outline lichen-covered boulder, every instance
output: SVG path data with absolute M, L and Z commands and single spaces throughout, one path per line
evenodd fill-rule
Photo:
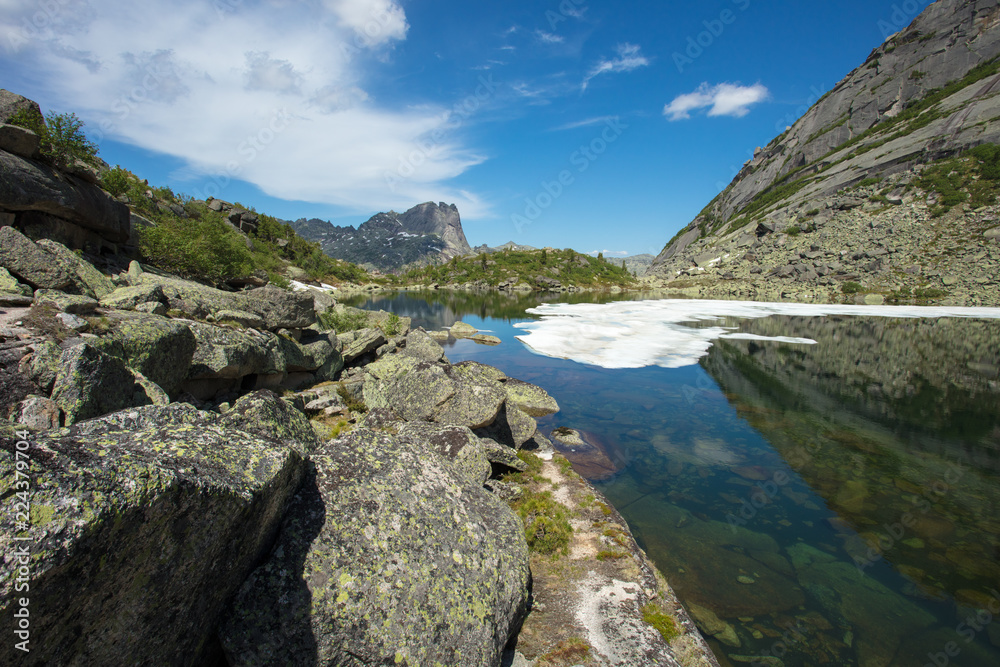
M 197 339 L 187 324 L 162 317 L 151 315 L 121 319 L 115 325 L 110 337 L 121 344 L 124 359 L 128 365 L 157 384 L 170 395 L 176 395 L 187 375 L 197 347 Z
M 455 387 L 454 395 L 443 403 L 434 413 L 433 420 L 438 423 L 462 425 L 474 429 L 486 426 L 495 421 L 506 398 L 503 388 L 498 382 L 454 372 L 451 367 L 446 367 L 446 373 L 451 379 Z
M 454 324 L 450 329 L 452 335 L 457 338 L 465 338 L 477 335 L 478 331 L 475 327 L 460 321 Z
M 271 438 L 295 448 L 304 456 L 319 448 L 321 443 L 307 416 L 268 390 L 260 390 L 242 397 L 233 404 L 220 421 L 220 425 Z
M 473 361 L 465 361 L 452 365 L 453 372 L 469 378 L 474 378 L 482 380 L 502 381 L 507 378 L 506 374 L 494 367 Z
M 529 383 L 514 379 L 506 379 L 504 383 L 504 388 L 510 401 L 531 417 L 541 417 L 556 413 L 560 410 L 557 402 L 542 388 Z
M 266 374 L 281 373 L 285 371 L 284 359 L 279 350 L 277 336 L 251 330 L 241 331 L 205 324 L 191 322 L 188 326 L 196 338 L 197 344 L 188 374 L 188 379 L 236 379 L 253 374 Z
M 64 245 L 51 239 L 41 239 L 37 241 L 38 247 L 49 253 L 72 277 L 78 292 L 99 300 L 115 290 L 115 285 L 110 279 L 99 271 L 89 262 L 72 251 Z
M 116 415 L 34 438 L 25 459 L 31 484 L 31 520 L 28 528 L 17 525 L 12 491 L 15 478 L 15 440 L 0 439 L 0 474 L 4 500 L 0 502 L 0 539 L 6 546 L 0 571 L 0 613 L 10 619 L 22 594 L 15 590 L 18 567 L 15 538 L 25 538 L 29 547 L 31 651 L 24 659 L 39 665 L 205 665 L 214 645 L 214 631 L 223 606 L 268 551 L 285 510 L 302 479 L 305 465 L 300 454 L 274 440 L 217 425 L 206 414 L 169 408 L 141 408 L 120 418 Z
M 427 447 L 450 460 L 455 468 L 464 476 L 467 481 L 476 486 L 482 486 L 492 473 L 492 467 L 479 438 L 468 427 L 456 426 L 445 426 L 424 422 L 409 422 L 400 426 L 398 430 L 399 437 L 406 438 L 418 446 Z
M 232 604 L 220 628 L 220 638 L 228 663 L 234 667 L 285 665 L 383 665 L 489 667 L 499 664 L 502 650 L 525 614 L 530 576 L 522 524 L 510 509 L 486 490 L 471 484 L 444 457 L 403 437 L 362 429 L 330 442 L 312 456 L 316 476 L 306 482 L 289 511 L 276 546 L 269 559 L 251 575 Z
M 407 335 L 405 340 L 406 342 L 403 352 L 405 355 L 414 357 L 427 362 L 434 363 L 442 361 L 445 353 L 443 347 L 424 331 L 414 330 Z
M 58 373 L 62 350 L 53 341 L 45 340 L 34 344 L 32 354 L 21 360 L 20 367 L 21 373 L 43 390 L 46 394 L 50 394 Z
M 533 437 L 537 429 L 537 422 L 523 411 L 508 398 L 504 403 L 496 419 L 489 425 L 476 431 L 477 435 L 484 438 L 488 438 L 511 448 L 519 449 Z
M 181 279 L 144 272 L 134 277 L 139 285 L 160 285 L 170 307 L 200 318 L 226 311 L 242 311 L 255 316 L 264 322 L 265 328 L 272 330 L 306 328 L 316 322 L 313 298 L 309 293 L 288 291 L 272 286 L 238 292 L 229 292 Z
M 90 297 L 76 294 L 69 294 L 60 291 L 39 289 L 35 292 L 33 304 L 37 306 L 48 305 L 53 307 L 60 312 L 75 314 L 90 314 L 98 307 L 98 302 Z
M 0 267 L 0 294 L 5 294 L 25 296 L 31 296 L 32 290 L 27 286 L 20 283 L 4 268 Z
M 353 339 L 346 343 L 342 353 L 345 364 L 349 365 L 361 357 L 375 351 L 382 346 L 386 344 L 387 340 L 383 332 L 378 329 L 365 329 L 355 332 Z
M 286 367 L 289 372 L 312 371 L 319 369 L 338 356 L 336 334 L 329 333 L 325 334 L 313 334 L 298 341 L 288 337 L 279 335 L 278 340 L 280 350 L 285 360 Z
M 66 426 L 82 421 L 127 408 L 162 402 L 162 389 L 149 387 L 121 359 L 111 355 L 90 344 L 83 344 L 70 348 L 62 353 L 51 397 L 63 412 Z
M 165 302 L 166 298 L 161 285 L 139 285 L 132 287 L 123 287 L 116 289 L 100 298 L 100 305 L 105 308 L 120 310 L 134 310 L 142 304 L 158 302 Z
M 0 227 L 0 265 L 22 281 L 38 289 L 64 290 L 74 284 L 73 276 L 48 253 L 14 228 L 9 227 Z

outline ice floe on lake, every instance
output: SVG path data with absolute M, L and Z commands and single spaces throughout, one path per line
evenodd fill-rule
M 961 318 L 1000 319 L 1000 308 L 841 305 L 694 300 L 622 301 L 606 304 L 544 304 L 526 312 L 542 317 L 539 321 L 519 323 L 517 327 L 528 332 L 516 338 L 538 354 L 609 368 L 638 368 L 655 365 L 668 368 L 676 368 L 696 364 L 708 351 L 716 339 L 773 341 L 794 344 L 815 344 L 814 340 L 788 337 L 769 337 L 737 332 L 733 327 L 703 325 L 729 318 L 757 319 L 777 315 L 804 317 L 821 317 L 835 315 L 901 318 Z

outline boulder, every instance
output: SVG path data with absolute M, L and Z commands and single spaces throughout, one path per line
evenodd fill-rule
M 337 338 L 335 333 L 313 335 L 309 338 L 304 337 L 299 341 L 282 335 L 278 335 L 278 341 L 281 352 L 284 356 L 287 372 L 315 371 L 333 362 L 334 367 L 341 358 L 337 350 Z
M 96 233 L 109 242 L 120 243 L 129 241 L 131 228 L 129 208 L 97 186 L 61 172 L 43 163 L 30 160 L 5 152 L 0 152 L 0 172 L 5 176 L 0 182 L 0 208 L 14 212 L 37 212 L 50 215 Z
M 4 89 L 0 89 L 0 123 L 8 123 L 18 112 L 23 111 L 33 112 L 39 116 L 42 116 L 40 106 L 35 102 L 23 96 Z
M 273 374 L 285 372 L 284 359 L 279 350 L 277 337 L 271 334 L 249 331 L 241 331 L 205 324 L 192 322 L 188 325 L 196 340 L 196 347 L 188 373 L 188 380 L 211 379 L 239 379 L 251 374 Z
M 472 326 L 460 321 L 455 323 L 450 329 L 451 334 L 457 338 L 471 337 L 478 333 L 478 330 Z
M 66 426 L 126 408 L 152 404 L 160 400 L 160 393 L 140 382 L 135 373 L 119 358 L 112 356 L 89 344 L 82 344 L 64 351 L 60 359 L 58 372 L 54 384 L 51 398 L 56 402 L 65 416 Z
M 236 401 L 219 422 L 222 427 L 235 429 L 275 440 L 295 449 L 304 457 L 320 447 L 321 443 L 307 417 L 301 412 L 268 390 L 260 390 L 245 396 Z
M 139 305 L 157 302 L 161 303 L 167 300 L 160 285 L 141 285 L 133 287 L 120 287 L 102 297 L 99 304 L 104 308 L 120 310 L 135 310 Z
M 384 333 L 378 329 L 364 329 L 354 333 L 355 337 L 343 350 L 343 356 L 344 362 L 347 366 L 360 358 L 377 350 L 387 342 Z
M 198 344 L 196 337 L 187 324 L 156 316 L 141 316 L 119 320 L 114 327 L 110 338 L 121 345 L 122 357 L 131 368 L 141 373 L 159 386 L 170 395 L 176 395 L 189 372 Z
M 532 439 L 537 429 L 537 422 L 507 398 L 503 403 L 496 419 L 489 425 L 476 431 L 480 437 L 491 439 L 506 446 L 517 449 Z
M 21 373 L 43 390 L 46 394 L 50 394 L 59 370 L 59 364 L 62 352 L 58 345 L 51 341 L 46 340 L 33 345 L 33 353 L 21 361 L 20 368 Z
M 29 287 L 20 283 L 4 268 L 0 267 L 0 294 L 6 294 L 31 297 L 32 291 Z
M 34 305 L 38 306 L 49 305 L 61 312 L 75 314 L 86 314 L 91 313 L 98 307 L 98 302 L 90 297 L 73 294 L 68 294 L 60 291 L 40 289 L 34 293 Z
M 478 378 L 484 380 L 503 381 L 507 379 L 506 374 L 494 367 L 473 361 L 466 361 L 452 365 L 452 371 L 463 376 L 473 378 Z
M 455 395 L 456 385 L 441 366 L 419 361 L 402 355 L 390 355 L 367 367 L 364 388 L 364 397 L 366 405 L 370 408 L 394 408 L 404 421 L 429 421 L 433 419 L 440 406 Z M 370 373 L 367 369 L 387 359 L 398 370 L 387 372 L 380 380 L 377 375 Z M 386 365 L 380 365 L 377 372 L 382 373 Z
M 233 602 L 218 632 L 226 659 L 234 667 L 277 664 L 372 665 L 434 665 L 491 666 L 499 664 L 503 649 L 525 615 L 530 577 L 527 548 L 521 522 L 508 507 L 484 489 L 471 484 L 447 459 L 407 438 L 361 429 L 327 444 L 312 456 L 316 473 L 297 495 L 271 557 L 251 575 Z
M 290 498 L 300 484 L 305 468 L 301 455 L 276 440 L 223 427 L 188 406 L 146 407 L 81 424 L 62 435 L 44 435 L 31 444 L 25 473 L 32 479 L 32 520 L 27 530 L 15 525 L 15 514 L 7 511 L 0 519 L 0 533 L 25 538 L 30 546 L 31 664 L 156 665 L 210 664 L 216 644 L 214 634 L 222 608 L 269 549 Z M 0 612 L 9 618 L 18 606 L 12 546 L 7 566 L 0 568 Z M 6 480 L 15 478 L 14 442 L 9 440 L 0 447 L 0 472 Z
M 445 426 L 423 422 L 410 422 L 399 427 L 398 436 L 407 439 L 419 447 L 426 447 L 451 461 L 453 465 L 472 486 L 482 486 L 492 474 L 492 466 L 486 455 L 482 442 L 468 427 L 458 426 Z
M 478 334 L 471 337 L 471 340 L 478 344 L 492 346 L 500 345 L 502 342 L 501 338 L 484 334 Z
M 0 150 L 6 151 L 25 158 L 33 159 L 39 156 L 40 138 L 32 131 L 18 126 L 6 124 L 0 124 Z
M 224 323 L 229 322 L 248 328 L 260 329 L 265 327 L 265 321 L 257 315 L 243 311 L 229 310 L 222 310 L 214 314 L 217 322 Z
M 315 323 L 316 318 L 311 295 L 301 292 L 292 292 L 271 286 L 240 292 L 228 292 L 189 281 L 145 272 L 138 276 L 139 285 L 159 285 L 163 290 L 170 308 L 176 309 L 196 318 L 203 318 L 224 311 L 241 311 L 255 316 L 264 322 L 264 327 L 271 330 L 305 328 Z
M 560 409 L 558 403 L 542 388 L 529 383 L 513 379 L 506 379 L 503 385 L 508 399 L 528 415 L 532 417 L 541 417 L 557 413 Z
M 69 288 L 74 284 L 73 276 L 58 263 L 54 261 L 53 256 L 40 248 L 36 244 L 12 227 L 0 227 L 0 265 L 21 280 L 36 288 L 58 290 Z M 0 194 L 4 187 L 6 179 L 0 179 Z
M 91 327 L 90 323 L 86 320 L 76 315 L 64 312 L 57 312 L 54 318 L 59 321 L 64 328 L 73 331 L 80 333 L 88 332 Z
M 14 424 L 26 426 L 33 431 L 44 431 L 60 427 L 60 414 L 58 405 L 49 398 L 34 395 L 27 397 L 15 406 L 10 418 Z
M 110 279 L 99 271 L 89 262 L 70 250 L 64 245 L 50 239 L 40 239 L 36 245 L 52 255 L 61 266 L 72 276 L 77 292 L 90 296 L 99 300 L 115 290 L 115 285 Z
M 451 378 L 454 389 L 454 395 L 441 404 L 433 415 L 433 421 L 443 424 L 461 425 L 474 429 L 485 427 L 495 421 L 506 398 L 503 387 L 497 382 L 456 373 L 448 366 L 445 373 Z
M 442 360 L 445 354 L 442 346 L 435 341 L 430 335 L 423 331 L 415 330 L 409 333 L 406 337 L 406 343 L 403 353 L 410 356 L 432 363 L 436 363 Z

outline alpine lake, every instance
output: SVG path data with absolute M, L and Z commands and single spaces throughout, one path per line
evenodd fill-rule
M 475 293 L 440 291 L 359 297 L 348 304 L 412 317 L 412 326 L 437 331 L 461 320 L 503 340 L 491 348 L 466 339 L 448 342 L 445 351 L 452 362 L 474 360 L 500 368 L 510 376 L 542 386 L 559 402 L 561 413 L 538 420 L 545 436 L 561 426 L 578 430 L 589 446 L 566 455 L 627 520 L 635 535 L 697 621 L 722 665 L 1000 666 L 1000 316 L 1000 309 L 944 310 L 744 304 L 727 302 L 661 301 L 647 295 Z

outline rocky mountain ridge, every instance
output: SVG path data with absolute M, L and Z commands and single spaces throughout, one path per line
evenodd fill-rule
M 845 210 L 860 213 L 882 212 L 883 206 L 862 208 L 868 197 L 883 197 L 885 206 L 904 206 L 900 193 L 919 176 L 925 165 L 949 159 L 977 145 L 1000 142 L 1000 7 L 983 0 L 940 0 L 926 9 L 911 25 L 874 50 L 864 64 L 848 75 L 789 129 L 755 154 L 731 184 L 662 250 L 648 274 L 651 284 L 668 287 L 680 280 L 682 289 L 701 288 L 704 294 L 723 295 L 732 290 L 748 295 L 786 292 L 794 298 L 813 292 L 825 293 L 819 281 L 827 276 L 861 284 L 865 291 L 945 288 L 937 278 L 906 280 L 904 270 L 925 258 L 914 255 L 899 263 L 850 267 L 846 270 L 781 272 L 764 281 L 761 274 L 721 268 L 720 263 L 750 254 L 749 263 L 764 259 L 764 269 L 799 265 L 800 244 L 779 240 L 785 231 L 799 232 L 816 229 Z M 962 248 L 975 254 L 991 252 L 990 239 L 975 233 L 994 212 L 977 205 L 951 221 L 971 245 Z M 814 236 L 804 252 L 842 253 L 832 227 L 824 240 Z M 914 196 L 904 205 L 919 218 L 925 211 L 933 215 L 937 199 L 931 191 L 929 200 Z M 924 229 L 923 219 L 911 226 L 890 225 L 895 237 Z M 858 197 L 859 189 L 878 181 L 886 182 L 875 194 Z M 728 273 L 740 283 L 737 287 L 717 284 Z M 919 239 L 909 238 L 904 243 L 919 246 Z M 807 289 L 801 289 L 803 275 L 808 275 Z
M 301 219 L 291 223 L 296 232 L 308 240 L 320 243 L 325 253 L 330 256 L 382 271 L 398 271 L 406 267 L 440 263 L 472 252 L 464 233 L 459 212 L 454 204 L 426 202 L 401 214 L 394 211 L 377 214 L 357 228 L 350 226 L 336 226 L 318 219 Z

